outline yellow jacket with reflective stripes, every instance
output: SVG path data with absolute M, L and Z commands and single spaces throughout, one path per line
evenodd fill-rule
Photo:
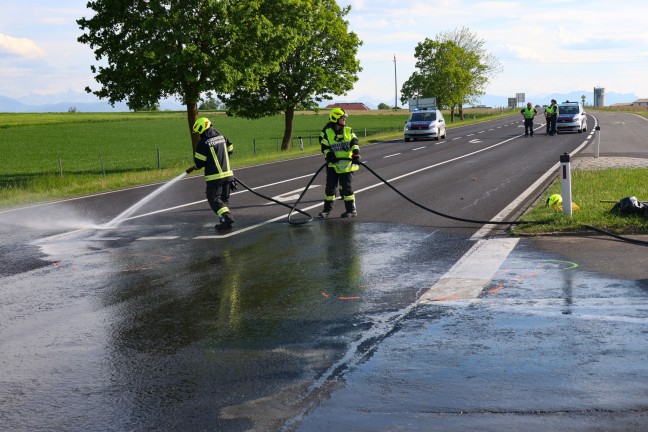
M 232 178 L 234 175 L 230 165 L 229 155 L 233 153 L 233 144 L 224 136 L 219 133 L 212 127 L 211 127 L 201 134 L 201 138 L 196 148 L 194 155 L 194 161 L 195 165 L 198 169 L 205 168 L 205 181 L 219 180 Z
M 326 156 L 329 152 L 333 152 L 338 159 L 348 159 L 350 160 L 339 160 L 333 163 L 329 163 L 328 166 L 334 168 L 337 173 L 347 173 L 355 171 L 359 169 L 359 165 L 353 164 L 350 159 L 354 154 L 359 154 L 358 138 L 354 133 L 351 127 L 345 126 L 339 133 L 334 130 L 334 123 L 328 123 L 321 132 L 319 139 L 322 153 Z

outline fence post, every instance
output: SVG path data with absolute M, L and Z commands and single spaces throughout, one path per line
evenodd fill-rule
M 59 163 L 59 167 L 60 175 L 62 178 L 63 174 L 62 161 L 60 155 L 58 161 Z
M 157 148 L 157 160 L 158 170 L 162 169 L 161 168 L 161 163 L 160 150 L 161 149 Z
M 105 169 L 104 165 L 103 156 L 100 155 L 100 162 L 103 176 L 106 177 Z
M 302 151 L 304 150 L 304 146 L 303 141 L 301 136 L 298 137 L 300 148 L 301 152 Z
M 254 137 L 253 142 L 253 155 L 256 156 L 256 140 Z
M 279 145 L 278 138 L 276 138 L 276 150 L 278 153 L 279 149 Z

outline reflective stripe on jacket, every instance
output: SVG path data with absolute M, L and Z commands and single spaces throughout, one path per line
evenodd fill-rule
M 233 152 L 233 144 L 225 137 L 219 133 L 212 127 L 204 131 L 194 153 L 194 163 L 197 168 L 205 168 L 205 180 L 208 181 L 230 178 L 234 175 L 230 165 L 229 155 Z
M 355 171 L 359 169 L 359 165 L 352 164 L 351 159 L 354 153 L 359 154 L 358 138 L 354 133 L 351 127 L 345 126 L 339 134 L 333 129 L 334 123 L 328 123 L 324 128 L 320 134 L 320 143 L 322 153 L 326 156 L 329 152 L 333 152 L 338 159 L 344 159 L 333 163 L 329 163 L 328 166 L 334 168 L 337 173 L 347 173 Z

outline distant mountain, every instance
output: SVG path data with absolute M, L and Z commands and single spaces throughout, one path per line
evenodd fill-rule
M 125 112 L 130 111 L 126 103 L 116 103 L 113 108 L 107 101 L 101 100 L 94 95 L 83 92 L 77 92 L 69 90 L 66 92 L 46 95 L 32 94 L 16 99 L 0 96 L 0 112 L 67 112 L 73 109 L 77 112 Z M 186 107 L 173 99 L 169 99 L 160 101 L 160 110 L 169 110 L 174 111 L 187 109 Z
M 0 112 L 25 112 L 28 107 L 17 100 L 2 96 L 0 96 Z
M 16 99 L 0 96 L 0 112 L 67 112 L 72 109 L 78 112 L 125 112 L 130 111 L 125 103 L 117 103 L 113 108 L 108 102 L 100 100 L 96 96 L 83 92 L 68 91 L 56 94 L 44 95 L 32 94 Z M 586 96 L 586 105 L 591 105 L 593 101 L 593 91 L 578 90 L 570 93 L 538 94 L 525 94 L 526 101 L 541 105 L 548 104 L 552 98 L 560 102 L 567 100 L 580 101 L 582 94 Z M 376 109 L 381 102 L 392 106 L 394 101 L 380 99 L 370 95 L 363 95 L 353 99 L 341 98 L 323 102 L 322 107 L 332 103 L 342 103 L 361 102 L 372 109 Z M 484 95 L 479 100 L 478 105 L 496 108 L 508 106 L 508 97 L 514 97 L 515 93 L 509 96 L 491 95 Z M 612 105 L 616 103 L 632 102 L 640 98 L 633 93 L 624 93 L 606 92 L 605 97 L 605 105 Z M 187 108 L 174 99 L 160 100 L 160 110 L 183 111 Z M 398 101 L 400 108 L 408 109 L 408 105 L 402 105 Z
M 548 105 L 553 98 L 559 102 L 570 101 L 581 101 L 581 96 L 586 95 L 585 105 L 593 105 L 593 90 L 588 91 L 582 90 L 568 93 L 527 94 L 525 96 L 526 102 L 531 102 L 535 105 Z M 617 103 L 632 102 L 640 98 L 635 93 L 625 93 L 605 92 L 605 105 L 609 106 Z M 490 107 L 508 107 L 508 97 L 515 97 L 515 93 L 509 96 L 503 96 L 485 95 L 481 97 L 478 105 L 482 105 Z

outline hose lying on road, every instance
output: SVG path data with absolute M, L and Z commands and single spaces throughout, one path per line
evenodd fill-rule
M 550 222 L 545 220 L 518 221 L 488 221 L 473 219 L 463 218 L 442 213 L 427 207 L 413 200 L 401 192 L 362 161 L 357 163 L 364 167 L 387 186 L 403 198 L 414 205 L 424 210 L 439 216 L 453 220 L 484 225 L 505 225 L 540 224 Z M 274 202 L 290 209 L 288 216 L 288 223 L 295 225 L 302 225 L 310 222 L 314 219 L 310 214 L 297 208 L 303 197 L 320 172 L 329 164 L 326 161 L 316 172 L 312 177 L 298 198 L 292 206 L 261 194 L 248 186 L 237 178 L 236 181 L 251 192 L 263 198 Z M 608 235 L 623 241 L 641 245 L 648 245 L 648 242 L 618 235 L 587 224 L 580 224 L 583 226 L 603 234 Z M 296 211 L 308 217 L 308 219 L 296 221 L 291 220 L 294 211 Z M 351 159 L 341 159 L 345 161 Z

